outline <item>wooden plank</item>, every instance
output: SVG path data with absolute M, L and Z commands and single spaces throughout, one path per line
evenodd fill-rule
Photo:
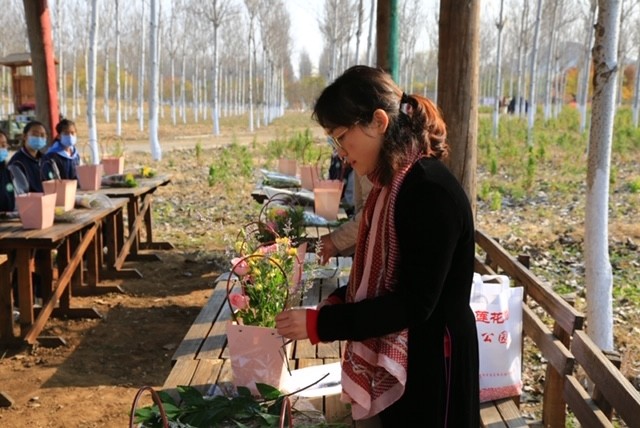
M 194 387 L 204 394 L 208 393 L 212 385 L 216 384 L 222 368 L 223 360 L 209 360 L 198 360 L 198 364 L 190 383 L 190 386 Z
M 571 348 L 572 352 L 591 380 L 596 384 L 603 395 L 629 427 L 640 427 L 640 394 L 615 366 L 611 363 L 597 346 L 587 335 L 584 331 L 575 331 Z
M 551 331 L 537 316 L 527 305 L 523 303 L 523 330 L 535 343 L 540 350 L 542 354 L 556 370 L 559 374 L 570 374 L 573 369 L 574 363 L 574 359 L 571 353 L 558 338 L 553 335 Z
M 569 407 L 582 426 L 591 427 L 601 427 L 612 428 L 613 424 L 608 420 L 606 416 L 597 406 L 592 399 L 579 382 L 573 375 L 565 376 L 564 389 L 564 397 Z
M 481 427 L 488 428 L 494 428 L 507 427 L 506 423 L 504 422 L 500 413 L 498 409 L 493 401 L 488 402 L 480 403 L 480 419 Z
M 224 295 L 224 300 L 217 316 L 196 358 L 201 359 L 209 359 L 228 358 L 229 356 L 227 347 L 225 346 L 227 341 L 226 330 L 227 323 L 233 320 L 231 310 L 227 303 L 227 294 L 226 285 L 223 287 L 221 283 L 217 283 L 216 290 L 219 288 Z
M 178 347 L 172 357 L 172 361 L 184 358 L 195 359 L 196 355 L 200 349 L 210 330 L 226 297 L 226 290 L 223 291 L 216 287 L 207 302 L 196 318 Z
M 507 427 L 512 428 L 527 428 L 528 426 L 524 419 L 522 417 L 520 411 L 518 407 L 512 398 L 502 398 L 504 399 L 494 400 L 495 404 L 502 418 L 505 422 Z
M 548 314 L 567 332 L 571 334 L 574 330 L 582 328 L 584 317 L 581 313 L 571 306 L 552 290 L 551 287 L 544 283 L 503 248 L 495 241 L 477 229 L 475 235 L 476 242 L 490 257 L 495 262 L 503 269 L 505 273 L 515 280 L 523 285 L 527 294 L 543 307 Z

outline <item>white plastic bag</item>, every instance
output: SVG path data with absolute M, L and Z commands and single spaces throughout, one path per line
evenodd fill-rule
M 489 276 L 481 276 L 475 273 L 470 301 L 470 305 L 475 315 L 478 334 L 479 353 L 480 397 L 480 403 L 505 397 L 520 396 L 522 389 L 521 371 L 522 337 L 522 311 L 523 287 L 509 287 L 509 278 L 503 275 Z

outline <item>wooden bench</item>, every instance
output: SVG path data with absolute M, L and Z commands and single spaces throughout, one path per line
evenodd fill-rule
M 176 386 L 191 385 L 204 393 L 210 391 L 213 385 L 232 381 L 232 374 L 226 337 L 226 323 L 231 320 L 231 312 L 227 301 L 226 280 L 217 283 L 207 303 L 200 312 L 173 355 L 172 360 L 173 366 L 162 388 L 177 399 Z M 308 340 L 294 342 L 290 359 L 290 368 L 295 369 L 339 361 L 342 343 L 322 343 L 312 346 Z M 311 398 L 311 404 L 325 415 L 327 422 L 337 422 L 350 423 L 350 411 L 339 399 L 339 395 Z M 307 306 L 317 304 L 337 287 L 339 283 L 343 283 L 347 278 L 339 279 L 334 278 L 315 281 L 300 304 Z
M 630 427 L 640 427 L 640 394 L 622 374 L 615 364 L 616 357 L 601 351 L 582 329 L 584 317 L 527 269 L 525 259 L 518 260 L 508 254 L 498 243 L 481 232 L 476 231 L 476 243 L 486 254 L 485 262 L 476 258 L 476 271 L 489 274 L 499 271 L 511 277 L 517 285 L 524 285 L 525 295 L 523 306 L 523 333 L 536 345 L 547 364 L 543 392 L 542 425 L 553 427 L 566 427 L 567 409 L 572 410 L 574 417 L 585 427 L 613 427 L 612 420 L 614 412 Z M 518 408 L 518 397 L 514 397 L 481 404 L 481 422 L 484 427 L 507 427 L 528 426 Z M 583 371 L 592 386 L 589 393 L 580 381 L 577 374 Z M 526 356 L 523 352 L 523 361 Z
M 525 259 L 518 260 L 512 256 L 494 240 L 480 231 L 476 231 L 476 243 L 486 254 L 486 260 L 476 259 L 475 272 L 486 274 L 505 273 L 519 286 L 524 286 L 523 317 L 523 337 L 528 337 L 540 351 L 543 358 L 547 363 L 544 385 L 542 419 L 544 426 L 565 427 L 566 406 L 563 394 L 564 377 L 572 373 L 574 365 L 574 356 L 569 352 L 570 339 L 575 330 L 582 328 L 584 317 L 543 282 L 528 270 Z M 528 425 L 519 411 L 519 396 L 505 399 L 482 403 L 481 408 L 481 424 L 485 427 L 524 427 Z M 548 326 L 548 322 L 553 322 L 552 327 Z M 526 355 L 523 351 L 523 362 Z

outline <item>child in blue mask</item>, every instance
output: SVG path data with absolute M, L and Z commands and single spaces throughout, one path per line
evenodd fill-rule
M 40 122 L 34 120 L 26 124 L 23 131 L 23 146 L 14 154 L 9 162 L 9 165 L 17 165 L 28 180 L 29 192 L 43 192 L 43 187 L 42 183 L 43 179 L 41 172 L 41 163 L 42 155 L 41 150 L 46 146 L 47 140 L 47 134 L 45 126 Z
M 7 135 L 0 129 L 0 212 L 7 212 L 14 211 L 15 207 L 15 199 L 11 177 L 7 165 L 9 153 L 8 148 L 9 147 Z
M 56 126 L 56 131 L 58 135 L 51 146 L 42 159 L 42 167 L 44 180 L 48 180 L 57 178 L 64 179 L 77 179 L 76 165 L 79 165 L 80 158 L 76 146 L 76 126 L 74 122 L 68 119 L 62 119 Z M 59 173 L 59 178 L 54 172 L 54 163 Z

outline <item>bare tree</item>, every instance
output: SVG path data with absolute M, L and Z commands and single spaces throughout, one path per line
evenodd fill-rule
M 527 142 L 530 148 L 533 144 L 533 130 L 536 106 L 536 90 L 537 68 L 537 56 L 542 7 L 542 0 L 538 0 L 537 4 L 537 8 L 533 43 L 531 57 L 530 73 L 529 96 L 528 123 L 527 132 Z
M 114 4 L 115 8 L 115 76 L 116 92 L 115 96 L 116 100 L 116 136 L 122 136 L 122 118 L 121 93 L 120 48 L 120 8 L 119 6 L 120 0 L 115 0 Z
M 593 50 L 594 70 L 594 89 L 588 157 L 585 226 L 585 276 L 587 295 L 587 304 L 588 334 L 601 349 L 613 351 L 612 272 L 608 249 L 608 203 L 612 138 L 615 112 L 616 86 L 618 61 L 617 52 L 620 12 L 620 0 L 599 0 L 595 42 Z
M 593 42 L 594 30 L 596 20 L 597 0 L 590 0 L 590 11 L 586 23 L 588 28 L 587 35 L 584 45 L 584 53 L 581 80 L 580 84 L 581 88 L 579 92 L 580 96 L 579 103 L 580 107 L 580 126 L 579 124 L 580 133 L 584 133 L 586 128 L 587 116 L 587 105 L 589 93 L 589 83 L 591 72 L 592 59 L 590 53 Z
M 97 48 L 98 26 L 99 25 L 98 14 L 99 0 L 92 0 L 91 5 L 91 15 L 89 41 L 88 68 L 88 83 L 87 106 L 87 118 L 89 133 L 89 145 L 91 153 L 91 160 L 92 164 L 96 165 L 100 163 L 100 155 L 98 147 L 98 139 L 95 108 L 96 88 Z
M 496 92 L 494 104 L 493 121 L 493 136 L 496 140 L 498 138 L 499 118 L 501 105 L 502 93 L 502 33 L 505 23 L 503 17 L 504 0 L 500 0 L 500 5 L 498 21 L 495 24 L 498 31 L 497 37 L 496 62 Z
M 149 136 L 152 158 L 157 161 L 161 160 L 162 156 L 162 151 L 158 139 L 158 127 L 159 83 L 159 64 L 158 57 L 159 51 L 158 47 L 159 25 L 159 7 L 158 0 L 150 0 L 150 7 L 149 45 L 150 76 L 149 96 Z

